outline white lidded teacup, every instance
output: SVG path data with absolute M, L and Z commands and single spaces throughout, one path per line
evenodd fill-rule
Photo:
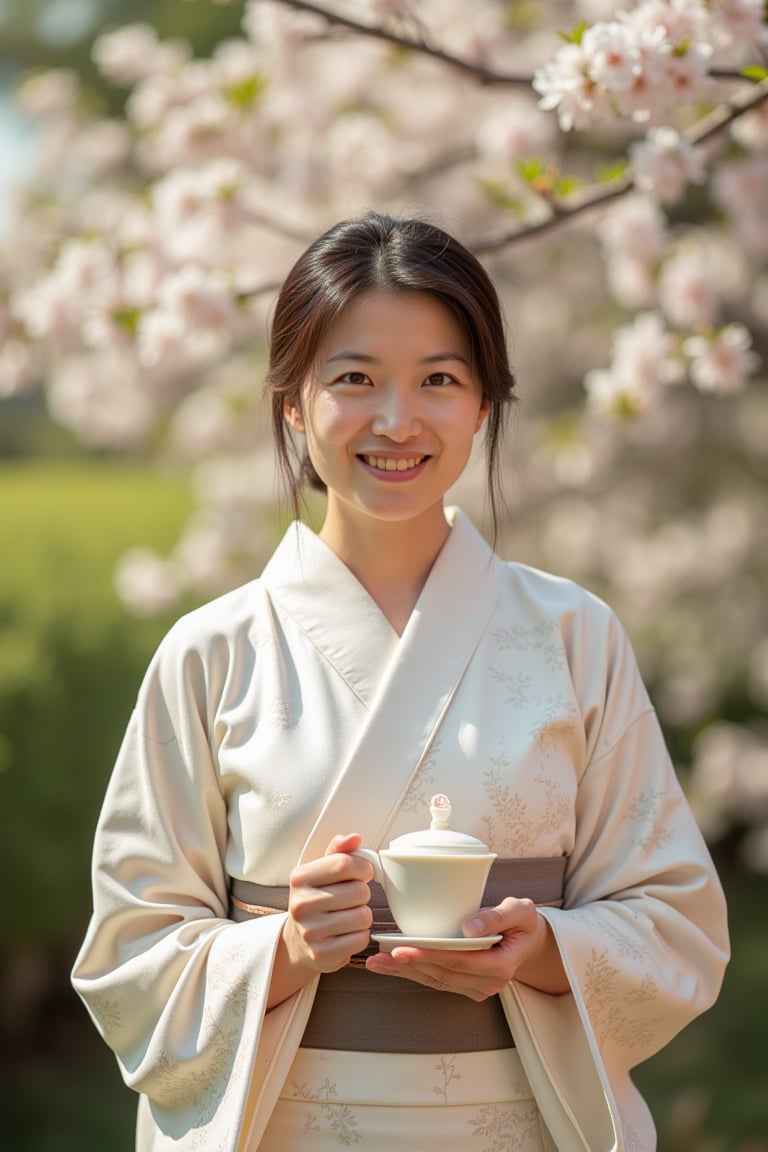
M 452 830 L 450 824 L 452 809 L 448 797 L 439 793 L 430 801 L 431 823 L 429 829 L 400 836 L 390 842 L 389 848 L 376 852 L 366 848 L 359 848 L 355 854 L 364 857 L 372 864 L 376 881 L 383 885 L 394 920 L 402 933 L 407 937 L 461 938 L 463 921 L 480 908 L 487 878 L 496 854 L 489 851 L 487 845 L 475 837 Z

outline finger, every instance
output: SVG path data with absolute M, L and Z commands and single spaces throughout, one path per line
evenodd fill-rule
M 480 910 L 465 921 L 462 926 L 464 936 L 473 937 L 501 934 L 514 930 L 531 931 L 535 928 L 538 914 L 535 903 L 527 898 L 507 897 L 497 906 Z
M 295 961 L 316 971 L 325 972 L 335 971 L 347 964 L 354 953 L 362 951 L 367 945 L 369 938 L 368 930 L 350 931 L 324 935 L 319 927 L 315 932 L 305 925 L 292 921 L 288 927 L 286 941 L 291 955 Z M 337 921 L 337 928 L 342 925 Z
M 362 842 L 362 837 L 356 833 L 350 834 L 338 834 L 333 837 L 326 848 L 324 855 L 326 856 L 338 853 L 351 853 L 361 846 Z
M 289 905 L 293 915 L 303 919 L 316 915 L 322 915 L 359 907 L 365 908 L 371 916 L 369 905 L 371 893 L 368 883 L 364 880 L 349 879 L 342 882 L 329 884 L 299 884 L 292 887 L 289 899 Z
M 372 918 L 370 908 L 366 905 L 362 905 L 319 914 L 300 921 L 300 932 L 309 946 L 314 946 L 333 938 L 338 941 L 352 935 L 360 936 L 361 940 L 355 941 L 355 948 L 359 950 L 367 946 Z
M 480 1002 L 501 990 L 507 981 L 497 975 L 491 976 L 477 973 L 463 972 L 441 965 L 422 963 L 396 956 L 379 954 L 368 959 L 365 965 L 369 970 L 378 974 L 403 978 L 441 992 L 450 992 L 463 995 L 476 1002 Z
M 292 889 L 304 886 L 321 888 L 349 881 L 362 881 L 367 883 L 372 879 L 373 871 L 371 864 L 364 858 L 342 852 L 324 856 L 297 866 L 290 874 L 289 884 Z

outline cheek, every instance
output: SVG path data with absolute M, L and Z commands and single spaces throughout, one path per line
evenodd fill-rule
M 458 409 L 445 413 L 440 420 L 441 429 L 446 437 L 457 443 L 465 441 L 471 442 L 484 423 L 485 410 L 480 405 L 473 402 L 467 402 Z
M 339 444 L 356 430 L 360 422 L 360 413 L 355 409 L 326 398 L 317 401 L 307 415 L 307 435 L 321 450 L 324 445 L 335 446 Z

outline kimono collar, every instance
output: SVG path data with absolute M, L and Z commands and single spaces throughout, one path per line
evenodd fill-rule
M 331 837 L 353 812 L 356 828 L 367 845 L 375 848 L 382 843 L 414 777 L 431 747 L 499 599 L 505 567 L 466 518 L 452 509 L 447 514 L 453 529 L 435 562 L 416 605 L 380 679 L 362 725 L 300 855 L 303 861 L 320 856 Z
M 262 581 L 271 598 L 285 610 L 367 707 L 371 704 L 385 670 L 401 643 L 425 615 L 436 620 L 438 628 L 460 628 L 464 607 L 469 603 L 498 596 L 498 559 L 470 521 L 458 508 L 448 508 L 445 515 L 452 529 L 434 564 L 401 639 L 370 595 L 344 563 L 309 527 L 298 521 L 291 524 L 263 572 Z

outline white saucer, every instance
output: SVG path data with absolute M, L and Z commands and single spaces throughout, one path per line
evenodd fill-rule
M 372 934 L 372 939 L 378 942 L 381 946 L 383 951 L 390 951 L 397 946 L 408 946 L 444 950 L 486 950 L 502 939 L 502 935 L 495 935 L 480 937 L 443 938 L 406 936 L 398 933 L 387 933 L 385 934 Z

